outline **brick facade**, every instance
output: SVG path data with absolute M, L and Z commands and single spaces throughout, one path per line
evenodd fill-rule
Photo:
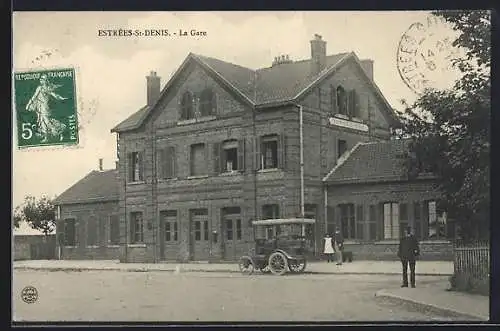
M 60 216 L 57 222 L 57 234 L 64 234 L 65 220 L 76 220 L 76 229 L 75 244 L 70 246 L 57 242 L 61 249 L 61 259 L 69 259 L 116 260 L 120 258 L 120 243 L 125 241 L 121 236 L 118 243 L 112 246 L 109 242 L 110 234 L 110 224 L 109 220 L 111 215 L 118 215 L 118 201 L 109 201 L 105 202 L 97 202 L 60 205 Z M 89 222 L 96 222 L 96 242 L 92 245 L 88 245 L 88 230 Z
M 123 237 L 130 237 L 130 212 L 141 211 L 145 221 L 152 223 L 151 227 L 144 227 L 144 241 L 142 245 L 127 245 L 122 248 L 123 260 L 132 261 L 186 260 L 196 258 L 205 260 L 236 259 L 250 247 L 249 241 L 253 241 L 251 221 L 260 218 L 263 204 L 277 204 L 282 218 L 299 216 L 301 212 L 300 205 L 300 163 L 299 114 L 297 106 L 284 106 L 255 112 L 241 101 L 240 97 L 199 66 L 194 63 L 186 68 L 143 125 L 137 130 L 119 133 L 120 174 L 120 202 L 121 232 Z M 299 102 L 303 108 L 305 204 L 315 205 L 317 221 L 316 238 L 322 238 L 323 199 L 322 179 L 337 161 L 337 139 L 346 139 L 347 148 L 352 148 L 357 142 L 388 138 L 390 126 L 380 113 L 380 104 L 367 81 L 357 77 L 362 73 L 353 69 L 353 64 L 347 64 Z M 362 97 L 371 95 L 372 131 L 378 130 L 376 136 L 354 130 L 331 126 L 328 121 L 331 111 L 330 98 L 322 96 L 331 84 L 341 84 L 360 91 Z M 185 91 L 199 91 L 209 86 L 217 95 L 216 120 L 201 118 L 198 122 L 180 123 L 180 98 Z M 232 139 L 244 141 L 244 170 L 229 174 L 214 174 L 213 150 L 217 144 Z M 280 137 L 279 154 L 283 159 L 277 169 L 266 171 L 256 171 L 258 138 L 267 135 L 276 135 Z M 170 145 L 176 149 L 175 179 L 156 180 L 154 159 L 155 151 Z M 206 209 L 209 237 L 201 253 L 195 245 L 202 245 L 193 240 L 193 230 L 190 213 L 196 209 Z M 221 212 L 227 207 L 240 207 L 242 239 L 226 242 L 227 235 Z M 204 142 L 206 151 L 207 176 L 200 178 L 190 178 L 190 145 Z M 164 241 L 159 215 L 162 210 L 177 210 L 178 230 L 178 241 L 174 243 Z M 144 183 L 126 183 L 129 168 L 127 154 L 134 151 L 144 152 Z M 213 241 L 213 231 L 217 232 L 218 242 Z M 368 121 L 368 114 L 361 119 Z M 317 240 L 317 251 L 321 243 Z

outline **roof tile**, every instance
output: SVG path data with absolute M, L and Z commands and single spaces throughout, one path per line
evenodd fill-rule
M 352 152 L 343 163 L 338 166 L 325 180 L 330 183 L 349 183 L 379 181 L 392 180 L 403 180 L 407 179 L 407 175 L 402 156 L 408 150 L 409 140 L 405 139 L 399 139 L 386 141 L 363 143 L 359 144 L 357 148 L 353 148 Z
M 119 199 L 119 183 L 118 170 L 112 169 L 113 170 L 97 171 L 92 171 L 57 197 L 54 202 L 55 204 L 60 205 L 75 203 L 85 203 L 99 201 L 111 201 Z

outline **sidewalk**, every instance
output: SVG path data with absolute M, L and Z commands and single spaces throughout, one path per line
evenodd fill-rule
M 398 303 L 413 306 L 420 310 L 425 310 L 447 316 L 453 316 L 461 318 L 465 321 L 489 321 L 489 296 L 484 296 L 452 291 L 446 291 L 449 287 L 449 283 L 445 280 L 437 282 L 426 282 L 417 278 L 417 288 L 402 288 L 398 287 L 380 290 L 375 293 L 375 296 Z
M 174 263 L 121 263 L 115 260 L 29 260 L 27 261 L 15 261 L 13 265 L 13 269 L 30 270 L 46 270 L 57 271 L 61 270 L 72 271 L 99 270 L 132 271 L 142 272 L 147 271 L 172 271 L 191 272 L 240 272 L 237 263 Z M 398 261 L 356 261 L 338 266 L 334 263 L 318 262 L 311 262 L 307 264 L 306 273 L 323 274 L 366 274 L 397 275 L 401 275 L 401 263 Z M 418 261 L 416 269 L 416 274 L 420 276 L 446 276 L 453 274 L 453 262 L 449 261 Z

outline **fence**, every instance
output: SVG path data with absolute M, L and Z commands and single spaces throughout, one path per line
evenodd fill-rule
M 489 284 L 490 268 L 490 248 L 488 242 L 479 241 L 470 243 L 456 242 L 454 246 L 454 275 L 457 289 L 468 290 L 473 290 L 481 284 Z

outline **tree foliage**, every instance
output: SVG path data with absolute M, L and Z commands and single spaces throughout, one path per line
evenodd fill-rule
M 491 85 L 490 74 L 491 28 L 489 11 L 436 11 L 433 15 L 444 18 L 460 34 L 452 45 L 461 48 L 465 51 L 465 57 L 454 60 L 454 64 L 463 74 L 451 90 L 426 90 L 411 106 L 404 102 L 405 112 L 402 118 L 403 128 L 402 132 L 407 137 L 411 137 L 410 154 L 407 164 L 410 175 L 420 172 L 432 172 L 439 176 L 441 190 L 443 194 L 442 206 L 447 210 L 449 216 L 461 225 L 463 237 L 479 234 L 481 228 L 489 228 L 490 187 L 490 139 Z
M 52 233 L 55 229 L 56 223 L 55 219 L 56 215 L 55 207 L 52 200 L 46 196 L 43 196 L 38 199 L 32 196 L 26 196 L 22 204 L 16 207 L 14 213 L 14 226 L 19 227 L 20 222 L 25 221 L 32 228 L 40 231 L 47 235 Z

